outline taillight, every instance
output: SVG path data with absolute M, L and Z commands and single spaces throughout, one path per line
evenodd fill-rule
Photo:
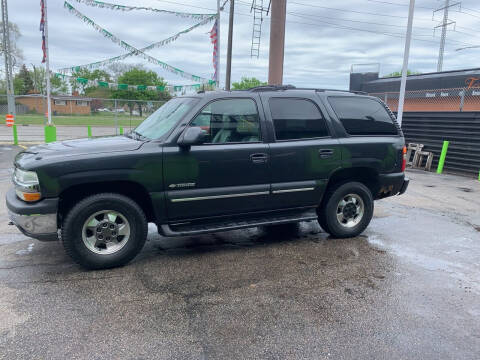
M 404 146 L 402 152 L 403 156 L 402 157 L 402 166 L 401 171 L 404 172 L 406 168 L 407 157 L 406 159 L 407 150 L 406 146 Z

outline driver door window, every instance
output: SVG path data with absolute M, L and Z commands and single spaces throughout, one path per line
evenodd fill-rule
M 199 113 L 189 126 L 198 126 L 207 131 L 208 136 L 206 143 L 216 144 L 237 143 L 246 143 L 257 142 L 261 141 L 258 111 L 255 102 L 251 99 L 225 99 L 211 102 L 203 108 L 201 113 Z

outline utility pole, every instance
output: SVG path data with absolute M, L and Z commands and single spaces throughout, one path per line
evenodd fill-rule
M 216 18 L 217 26 L 217 35 L 216 33 L 217 40 L 217 44 L 216 61 L 217 65 L 216 72 L 216 77 L 215 79 L 217 88 L 220 88 L 220 68 L 221 70 L 220 63 L 220 58 L 221 60 L 220 53 L 220 32 L 221 34 L 220 28 L 220 24 L 221 18 L 220 20 L 221 11 L 220 0 L 217 0 L 217 20 Z
M 230 0 L 229 23 L 228 41 L 227 54 L 226 74 L 226 78 L 225 89 L 230 92 L 231 78 L 231 71 L 232 49 L 233 30 L 234 14 L 234 0 Z
M 433 16 L 438 11 L 443 10 L 443 18 L 441 24 L 434 27 L 434 30 L 440 27 L 442 28 L 439 51 L 437 66 L 437 72 L 441 72 L 443 68 L 443 62 L 445 46 L 446 34 L 448 25 L 455 24 L 455 21 L 449 21 L 448 14 L 449 8 L 457 5 L 461 6 L 461 2 L 456 2 L 450 5 L 450 0 L 445 0 L 444 6 L 433 11 Z
M 286 0 L 273 0 L 271 6 L 270 42 L 269 57 L 269 68 L 268 85 L 281 85 L 283 82 L 283 71 L 284 55 L 285 33 L 286 9 Z
M 437 65 L 437 72 L 443 71 L 442 70 L 443 64 L 443 60 L 445 44 L 447 26 L 448 14 L 449 0 L 445 0 L 444 12 L 442 24 L 442 30 L 440 42 L 439 55 Z
M 8 9 L 7 0 L 1 0 L 2 14 L 3 46 L 5 65 L 6 82 L 7 98 L 7 103 L 8 113 L 15 116 L 16 114 L 14 93 L 13 82 L 13 72 L 11 54 L 11 49 L 9 35 Z
M 400 127 L 401 127 L 403 116 L 403 111 L 405 95 L 406 83 L 407 76 L 409 55 L 411 39 L 413 23 L 415 0 L 410 0 L 407 26 L 407 30 L 405 42 L 404 56 L 403 61 L 401 82 L 398 107 L 397 112 L 397 121 Z

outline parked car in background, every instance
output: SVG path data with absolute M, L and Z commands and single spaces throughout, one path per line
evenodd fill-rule
M 218 91 L 173 98 L 151 115 L 134 130 L 124 136 L 66 141 L 32 147 L 18 154 L 15 160 L 14 187 L 7 194 L 6 199 L 11 221 L 26 235 L 41 240 L 61 240 L 68 254 L 83 267 L 97 269 L 124 265 L 136 256 L 145 243 L 148 222 L 156 223 L 159 233 L 165 236 L 183 236 L 250 227 L 318 220 L 322 228 L 333 237 L 354 237 L 363 232 L 372 219 L 375 200 L 405 192 L 409 182 L 405 177 L 405 146 L 403 134 L 388 108 L 380 99 L 349 92 L 317 89 L 298 89 L 291 86 L 265 86 L 243 91 Z

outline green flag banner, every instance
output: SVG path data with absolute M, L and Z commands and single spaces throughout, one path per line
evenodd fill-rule
M 113 83 L 108 82 L 104 81 L 85 79 L 87 78 L 75 77 L 58 72 L 54 75 L 63 79 L 64 80 L 68 78 L 72 79 L 86 87 L 98 87 L 114 89 L 123 90 L 130 90 L 139 91 L 150 90 L 164 92 L 162 91 L 167 91 L 172 93 L 190 90 L 196 91 L 201 88 L 202 84 L 176 85 L 168 85 L 164 86 L 158 85 L 133 85 Z
M 210 22 L 214 19 L 216 15 L 213 15 L 192 26 L 169 37 L 158 42 L 152 44 L 138 50 L 143 52 L 166 45 L 175 41 L 182 35 L 187 33 L 201 26 Z M 131 51 L 131 52 L 121 55 L 103 60 L 87 64 L 68 67 L 57 70 L 61 72 L 71 71 L 72 72 L 77 71 L 81 68 L 88 68 L 90 69 L 99 67 L 123 60 L 128 57 L 137 55 L 135 51 Z M 202 79 L 197 76 L 192 75 L 192 80 L 198 82 Z M 175 68 L 175 72 L 179 70 Z
M 91 6 L 101 8 L 106 8 L 108 9 L 125 11 L 140 10 L 152 11 L 153 12 L 170 14 L 181 17 L 186 18 L 200 19 L 204 19 L 217 14 L 205 14 L 189 13 L 173 11 L 158 9 L 149 7 L 129 6 L 121 5 L 99 1 L 91 0 L 74 0 L 81 3 Z
M 165 70 L 173 73 L 190 80 L 195 81 L 194 79 L 199 79 L 203 83 L 209 83 L 210 80 L 185 72 L 153 57 L 125 42 L 120 39 L 97 24 L 92 20 L 77 10 L 70 4 L 65 0 L 64 6 L 68 11 L 76 16 L 99 32 L 107 38 L 113 42 L 137 56 L 143 57 L 146 60 L 156 65 L 161 66 Z

